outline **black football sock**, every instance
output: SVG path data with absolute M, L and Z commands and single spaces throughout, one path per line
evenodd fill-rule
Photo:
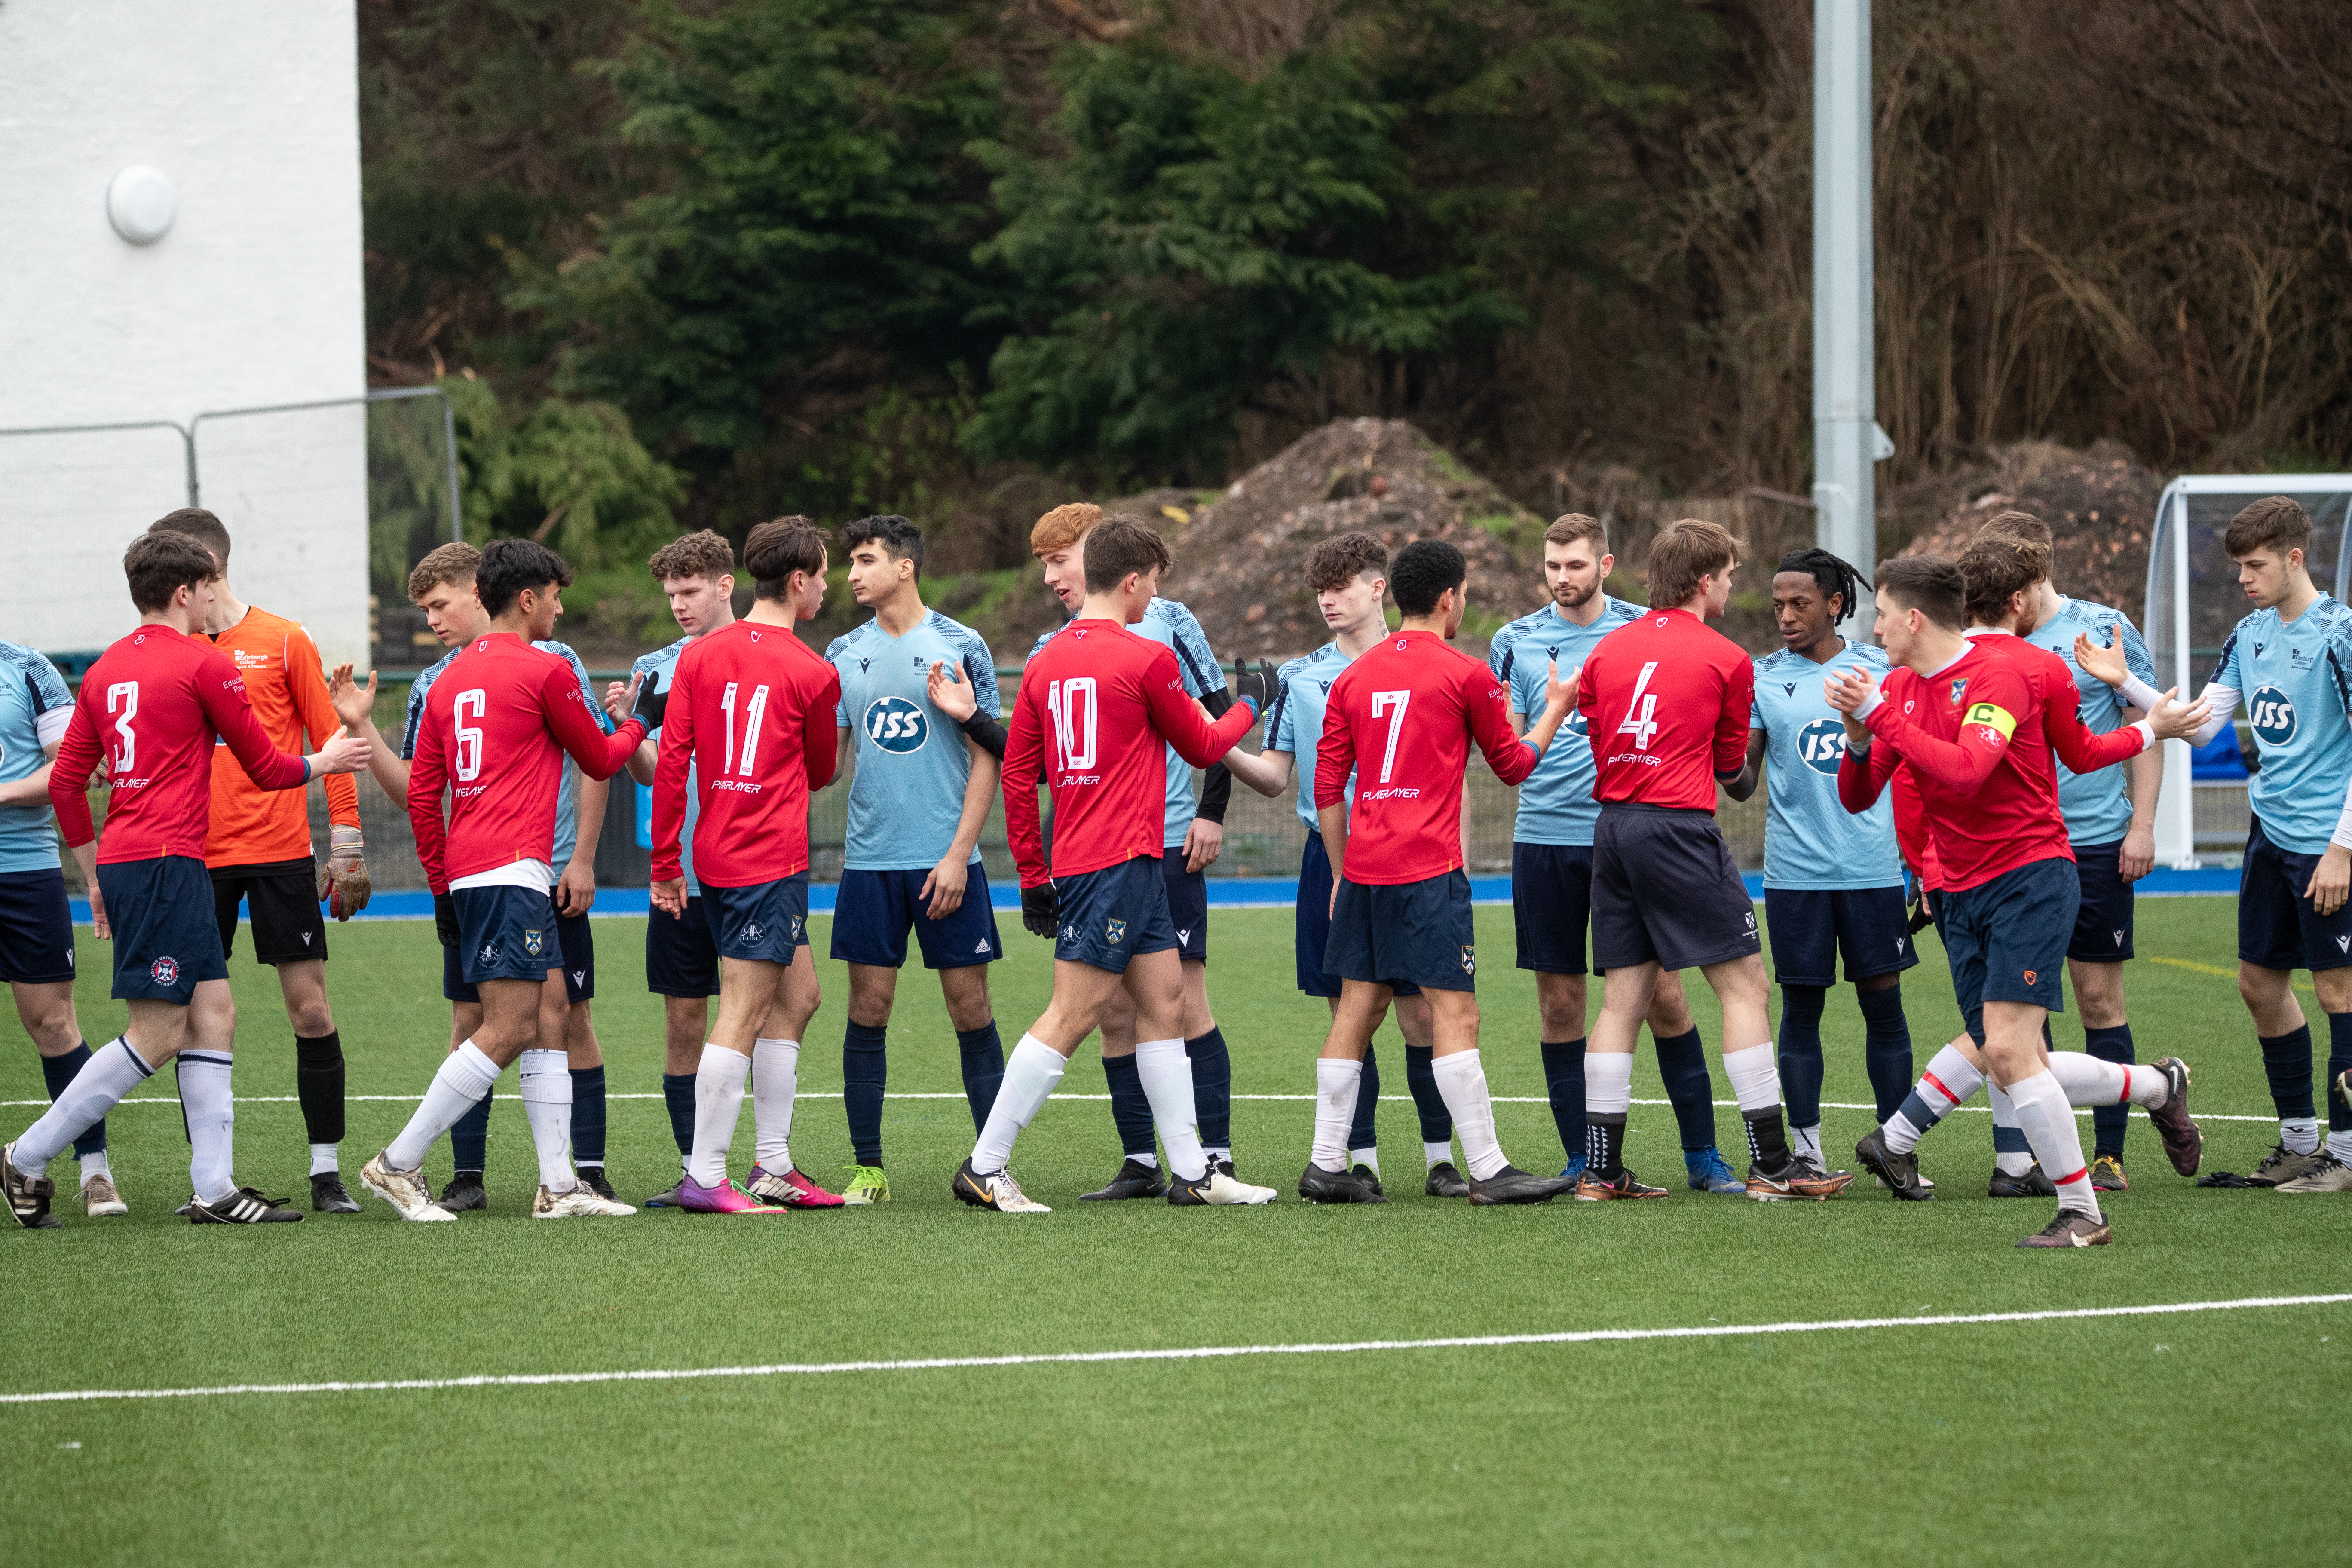
M 878 1167 L 882 1163 L 881 1126 L 887 1081 L 887 1026 L 865 1026 L 853 1022 L 846 1023 L 843 1050 L 844 1102 L 856 1163 Z
M 1416 1108 L 1425 1145 L 1450 1144 L 1454 1131 L 1454 1121 L 1436 1082 L 1433 1063 L 1433 1047 L 1417 1047 L 1408 1044 L 1405 1048 L 1408 1087 Z
M 486 1149 L 488 1128 L 491 1094 L 486 1093 L 451 1127 L 450 1137 L 455 1170 L 460 1173 L 470 1172 L 479 1175 L 486 1170 Z
M 1915 1080 L 1912 1044 L 1899 984 L 1857 991 L 1857 999 L 1865 1025 L 1864 1059 L 1880 1122 L 1885 1122 L 1906 1102 Z
M 305 1123 L 307 1142 L 313 1146 L 339 1145 L 345 1134 L 345 1100 L 346 1066 L 337 1030 L 318 1037 L 296 1037 L 298 1098 Z
M 1191 1066 L 1196 1106 L 1196 1121 L 1200 1139 L 1206 1149 L 1231 1150 L 1231 1056 L 1220 1028 L 1213 1026 L 1205 1034 L 1184 1041 Z
M 1627 1118 L 1624 1112 L 1590 1112 L 1587 1118 L 1586 1150 L 1589 1173 L 1601 1182 L 1614 1182 L 1622 1172 L 1622 1152 Z
M 607 1104 L 604 1066 L 569 1069 L 572 1099 L 571 1134 L 573 1164 L 602 1167 L 605 1163 Z
M 962 1080 L 976 1134 L 984 1130 L 987 1117 L 995 1100 L 1004 1073 L 1004 1058 L 997 1025 L 992 1018 L 978 1029 L 957 1031 Z
M 1700 1030 L 1695 1026 L 1681 1036 L 1654 1039 L 1664 1083 L 1677 1121 L 1682 1146 L 1686 1154 L 1716 1146 L 1716 1137 L 1712 1084 Z
M 2092 1116 L 2095 1137 L 2094 1157 L 2111 1155 L 2119 1158 L 2123 1154 L 2131 1106 L 2127 1101 L 2094 1107 Z M 2129 1064 L 2136 1062 L 2135 1047 L 2129 1025 L 2085 1030 L 2085 1048 L 2088 1055 L 2110 1063 Z
M 1586 1152 L 1587 1129 L 1584 1065 L 1586 1040 L 1580 1038 L 1564 1043 L 1541 1042 L 1539 1048 L 1549 1105 L 1564 1150 L 1571 1159 Z
M 1821 1090 L 1825 1070 L 1820 1027 L 1826 997 L 1825 987 L 1782 985 L 1783 1014 L 1778 1050 L 1778 1066 L 1788 1121 L 1801 1129 L 1819 1125 Z
M 1786 1169 L 1791 1158 L 1787 1138 L 1782 1107 L 1774 1106 L 1765 1110 L 1741 1112 L 1752 1162 L 1764 1172 L 1777 1174 Z
M 1352 1122 L 1348 1134 L 1348 1150 L 1377 1149 L 1376 1113 L 1380 1087 L 1380 1078 L 1375 1048 L 1368 1044 L 1363 1060 Z
M 1150 1101 L 1142 1087 L 1139 1066 L 1133 1053 L 1102 1059 L 1109 1091 L 1112 1115 L 1125 1156 L 1157 1164 L 1153 1120 Z
M 2315 1120 L 2316 1115 L 2312 1085 L 2313 1043 L 2307 1024 L 2284 1036 L 2259 1037 L 2264 1068 L 2277 1116 L 2282 1121 Z
M 665 1072 L 662 1077 L 663 1094 L 676 1144 L 682 1162 L 690 1157 L 693 1144 L 698 1074 L 672 1074 Z
M 83 1040 L 74 1049 L 58 1057 L 41 1058 L 46 1088 L 52 1103 L 59 1098 L 93 1054 Z M 78 1158 L 104 1152 L 107 1146 L 105 1121 L 103 1117 L 76 1139 L 73 1147 Z

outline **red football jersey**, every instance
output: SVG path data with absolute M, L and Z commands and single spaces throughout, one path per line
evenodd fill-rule
M 2144 732 L 2131 727 L 2080 743 L 2074 682 L 2066 677 L 2063 705 L 2074 721 L 2048 713 L 2046 669 L 2014 654 L 2023 642 L 2001 637 L 1994 647 L 1974 641 L 1960 657 L 1928 678 L 1904 668 L 1892 671 L 1881 687 L 1883 700 L 1864 721 L 1874 738 L 1865 764 L 1849 752 L 1838 774 L 1841 799 L 1849 810 L 1865 810 L 1897 766 L 1906 764 L 1919 790 L 1941 889 L 1965 891 L 2035 860 L 2074 858 L 2057 800 L 2052 737 L 2054 732 L 2089 767 L 2108 766 L 2142 750 Z
M 690 762 L 698 813 L 693 837 L 698 883 L 728 888 L 754 886 L 794 876 L 809 866 L 808 812 L 811 792 L 831 782 L 837 762 L 835 709 L 841 693 L 838 671 L 787 628 L 740 620 L 690 642 L 673 669 L 654 787 L 652 877 L 661 881 L 682 876 L 680 843 Z
M 1249 704 L 1238 703 L 1213 724 L 1187 691 L 1171 649 L 1103 618 L 1075 620 L 1034 655 L 1021 675 L 1003 771 L 1008 839 L 1024 888 L 1163 853 L 1167 784 L 1164 742 L 1194 766 L 1208 766 L 1223 759 L 1256 721 Z M 1041 777 L 1052 791 L 1055 812 L 1050 867 L 1042 840 L 1037 790 Z
M 1358 885 L 1397 885 L 1444 876 L 1462 866 L 1460 812 L 1470 744 L 1474 738 L 1497 778 L 1514 787 L 1533 773 L 1541 754 L 1511 731 L 1505 688 L 1486 664 L 1452 647 L 1432 631 L 1414 629 L 1391 635 L 1349 663 L 1328 691 L 1316 764 L 1316 803 L 1318 809 L 1339 805 L 1354 777 L 1342 875 Z
M 446 891 L 450 882 L 519 861 L 551 859 L 562 754 L 568 752 L 588 776 L 603 781 L 619 771 L 645 736 L 642 721 L 634 717 L 609 738 L 587 706 L 568 662 L 533 647 L 516 633 L 496 632 L 478 637 L 448 665 L 428 691 L 411 771 L 407 804 L 419 857 L 433 893 Z M 446 833 L 441 808 L 445 788 L 452 796 Z
M 1744 765 L 1754 687 L 1753 665 L 1748 654 L 1687 610 L 1652 609 L 1601 638 L 1582 667 L 1577 704 L 1585 720 L 1597 773 L 1594 795 L 1599 801 L 1714 811 L 1717 775 L 1736 773 Z
M 85 788 L 102 756 L 110 773 L 110 792 L 98 861 L 110 864 L 169 856 L 203 857 L 208 834 L 215 741 L 225 743 L 253 783 L 268 791 L 299 788 L 310 775 L 304 757 L 279 752 L 266 735 L 234 661 L 207 640 L 184 635 L 165 624 L 146 624 L 108 648 L 84 676 L 51 777 L 50 797 L 68 846 L 79 847 L 95 836 Z

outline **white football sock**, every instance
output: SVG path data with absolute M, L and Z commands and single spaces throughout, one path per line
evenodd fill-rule
M 752 1059 L 734 1050 L 705 1043 L 696 1076 L 696 1112 L 693 1147 L 688 1164 L 688 1174 L 700 1187 L 716 1188 L 727 1182 L 727 1163 Z
M 1198 1181 L 1207 1171 L 1206 1156 L 1199 1138 L 1191 1062 L 1181 1037 L 1137 1043 L 1136 1068 L 1172 1173 L 1186 1182 Z
M 106 1151 L 101 1150 L 79 1158 L 80 1182 L 85 1185 L 97 1177 L 103 1176 L 111 1177 Z
M 1433 1062 L 1434 1078 L 1461 1140 L 1471 1179 L 1488 1180 L 1508 1165 L 1496 1136 L 1490 1095 L 1478 1048 L 1436 1057 Z
M 971 1157 L 975 1173 L 991 1174 L 1006 1169 L 1017 1134 L 1032 1121 L 1066 1070 L 1067 1059 L 1031 1034 L 1025 1033 L 1007 1059 L 998 1093 Z
M 2019 1081 L 2007 1090 L 2019 1122 L 2043 1170 L 2057 1187 L 2060 1207 L 2077 1210 L 2097 1219 L 2101 1215 L 2083 1155 L 2078 1124 L 2063 1086 L 2046 1069 Z
M 469 1039 L 444 1058 L 415 1112 L 383 1154 L 388 1168 L 405 1173 L 420 1168 L 428 1149 L 492 1089 L 502 1070 Z
M 1159 1157 L 1156 1152 L 1125 1154 L 1123 1158 L 1150 1170 L 1159 1170 Z
M 560 1049 L 531 1049 L 519 1054 L 519 1089 L 538 1155 L 541 1184 L 552 1194 L 567 1194 L 577 1185 L 576 1175 L 569 1159 L 572 1089 L 566 1053 Z
M 1948 1043 L 1932 1058 L 1916 1088 L 1929 1106 L 1946 1116 L 1956 1107 L 1969 1100 L 1987 1081 L 1983 1071 L 1959 1051 Z
M 226 1053 L 184 1051 L 176 1058 L 178 1087 L 191 1147 L 190 1173 L 193 1191 L 198 1199 L 209 1205 L 231 1195 L 237 1190 L 233 1174 L 234 1105 L 232 1089 L 232 1058 Z
M 1204 1153 L 1212 1163 L 1231 1163 L 1233 1160 L 1233 1153 L 1231 1146 L 1212 1146 L 1204 1144 Z
M 2321 1144 L 2316 1117 L 2281 1120 L 2281 1144 L 2292 1153 L 2311 1153 L 2315 1152 Z
M 765 1172 L 780 1175 L 793 1169 L 789 1142 L 796 1087 L 799 1042 L 777 1038 L 759 1038 L 751 1059 L 755 1122 L 755 1161 Z
M 16 1139 L 11 1163 L 28 1178 L 43 1174 L 49 1161 L 105 1116 L 126 1095 L 155 1070 L 141 1058 L 126 1039 L 119 1037 L 90 1056 L 61 1095 Z
M 1723 1063 L 1739 1109 L 1744 1112 L 1769 1110 L 1781 1105 L 1776 1047 L 1769 1042 L 1723 1053 Z
M 1361 1149 L 1352 1149 L 1348 1152 L 1351 1164 L 1363 1166 L 1370 1170 L 1376 1177 L 1380 1173 L 1379 1160 L 1377 1148 L 1369 1147 Z
M 2352 1164 L 2352 1131 L 2331 1131 L 2326 1141 L 2326 1146 L 2329 1154 L 2340 1163 Z
M 2008 1128 L 2021 1131 L 2011 1095 L 1988 1077 L 1983 1081 L 1995 1129 Z M 1996 1170 L 2006 1176 L 2022 1176 L 2032 1169 L 2035 1157 L 2030 1149 L 2026 1151 L 1996 1151 Z
M 1788 1133 L 1792 1152 L 1818 1161 L 1821 1155 L 1822 1131 L 1820 1123 L 1806 1127 L 1789 1127 Z
M 1585 1060 L 1586 1101 L 1589 1113 L 1625 1115 L 1629 1110 L 1633 1057 L 1630 1053 L 1603 1053 L 1588 1051 Z
M 2081 1108 L 2126 1103 L 2159 1110 L 2168 1098 L 2168 1085 L 2162 1073 L 2152 1066 L 2111 1063 L 2084 1053 L 2050 1052 L 2050 1070 L 2066 1092 L 2071 1104 Z
M 1902 1110 L 1898 1110 L 1882 1125 L 1882 1132 L 1889 1150 L 1895 1153 L 1906 1153 L 1915 1150 L 1924 1134 L 1924 1130 L 1916 1127 Z
M 339 1172 L 339 1146 L 331 1143 L 313 1143 L 310 1146 L 310 1171 L 311 1175 Z
M 1453 1152 L 1451 1142 L 1434 1142 L 1425 1141 L 1423 1145 L 1425 1164 L 1428 1169 L 1434 1169 L 1437 1165 L 1452 1163 Z
M 1362 1062 L 1345 1058 L 1318 1058 L 1316 1062 L 1317 1099 L 1310 1163 L 1327 1172 L 1347 1170 L 1349 1154 L 1346 1141 L 1353 1121 L 1360 1085 Z

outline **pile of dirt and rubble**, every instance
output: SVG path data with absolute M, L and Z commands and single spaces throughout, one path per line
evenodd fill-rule
M 2048 443 L 2022 443 L 1990 450 L 1981 461 L 1888 495 L 1885 510 L 1899 520 L 1906 511 L 1927 521 L 1903 552 L 1957 556 L 1985 521 L 2008 509 L 2030 512 L 2048 523 L 2054 536 L 2053 582 L 2063 594 L 2121 608 L 2137 618 L 2142 611 L 2153 522 L 2165 479 L 2107 442 L 2084 451 Z

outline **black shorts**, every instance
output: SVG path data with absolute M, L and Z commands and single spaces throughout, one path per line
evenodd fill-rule
M 61 868 L 0 874 L 0 982 L 30 984 L 69 983 L 75 979 L 75 951 L 70 910 Z
M 1854 889 L 1765 889 L 1765 905 L 1776 982 L 1782 986 L 1829 987 L 1836 984 L 1837 960 L 1842 951 L 1847 983 L 1906 970 L 1918 962 L 1908 929 L 1909 910 L 1901 887 Z
M 985 964 L 1002 959 L 1003 952 L 983 866 L 975 858 L 969 867 L 963 899 L 955 910 L 936 921 L 929 917 L 922 892 L 929 869 L 845 869 L 837 890 L 830 951 L 833 961 L 896 970 L 906 963 L 910 930 L 919 944 L 925 968 L 936 971 Z
M 2063 1011 L 2063 957 L 2075 923 L 2080 884 L 2071 860 L 2057 857 L 2019 866 L 1981 885 L 1963 890 L 1942 890 L 1936 897 L 1945 914 L 1940 927 L 1957 998 L 1973 1041 L 1983 1044 L 1982 1004 L 1990 1000 L 2030 1004 L 2055 1013 Z
M 184 1006 L 191 1002 L 195 984 L 228 975 L 216 925 L 205 903 L 211 881 L 200 858 L 170 856 L 97 866 L 98 883 L 112 933 L 114 969 L 111 996 L 119 1000 L 160 1000 Z
M 2238 905 L 2238 942 L 2240 961 L 2274 971 L 2323 970 L 2352 966 L 2352 900 L 2330 915 L 2318 915 L 2305 891 L 2322 857 L 2283 849 L 2267 837 L 2258 817 L 2251 823 L 2243 860 Z
M 721 985 L 719 955 L 699 892 L 688 897 L 683 915 L 674 918 L 656 909 L 649 910 L 646 948 L 646 985 L 651 994 L 690 998 L 718 995 Z
M 720 957 L 791 965 L 800 946 L 807 945 L 806 924 L 809 878 L 805 870 L 775 881 L 734 888 L 702 886 L 701 903 L 715 946 Z
M 1512 903 L 1518 969 L 1580 976 L 1588 973 L 1586 942 L 1591 917 L 1593 852 L 1591 847 L 1514 842 L 1512 848 Z
M 2103 846 L 2074 846 L 2080 891 L 2077 918 L 2066 956 L 2074 961 L 2111 963 L 2126 962 L 2134 958 L 2134 885 L 2121 877 L 2119 866 L 2121 841 Z
M 1327 969 L 1343 979 L 1436 990 L 1474 992 L 1476 963 L 1475 924 L 1468 878 L 1458 868 L 1443 876 L 1401 884 L 1361 884 L 1341 879 L 1325 958 Z
M 1309 829 L 1306 835 L 1295 910 L 1295 960 L 1297 989 L 1306 995 L 1335 998 L 1341 994 L 1341 977 L 1324 969 L 1331 926 L 1332 872 L 1327 847 L 1319 831 Z M 1408 982 L 1393 982 L 1392 990 L 1397 996 L 1418 995 L 1420 987 Z
M 1186 870 L 1184 852 L 1180 847 L 1163 852 L 1161 866 L 1172 926 L 1176 932 L 1181 960 L 1205 963 L 1208 910 L 1204 873 Z
M 1711 812 L 1611 803 L 1602 805 L 1596 826 L 1591 893 L 1594 967 L 1601 972 L 1654 962 L 1669 971 L 1707 965 L 1760 953 L 1761 942 L 1752 901 Z
M 318 894 L 314 860 L 309 856 L 278 862 L 215 868 L 210 871 L 215 919 L 224 956 L 233 953 L 240 901 L 246 904 L 257 963 L 269 965 L 326 958 L 325 924 Z
M 1055 949 L 1055 960 L 1081 963 L 1109 973 L 1123 973 L 1134 957 L 1178 948 L 1160 858 L 1139 856 L 1115 866 L 1054 879 L 1058 903 L 1059 929 Z

